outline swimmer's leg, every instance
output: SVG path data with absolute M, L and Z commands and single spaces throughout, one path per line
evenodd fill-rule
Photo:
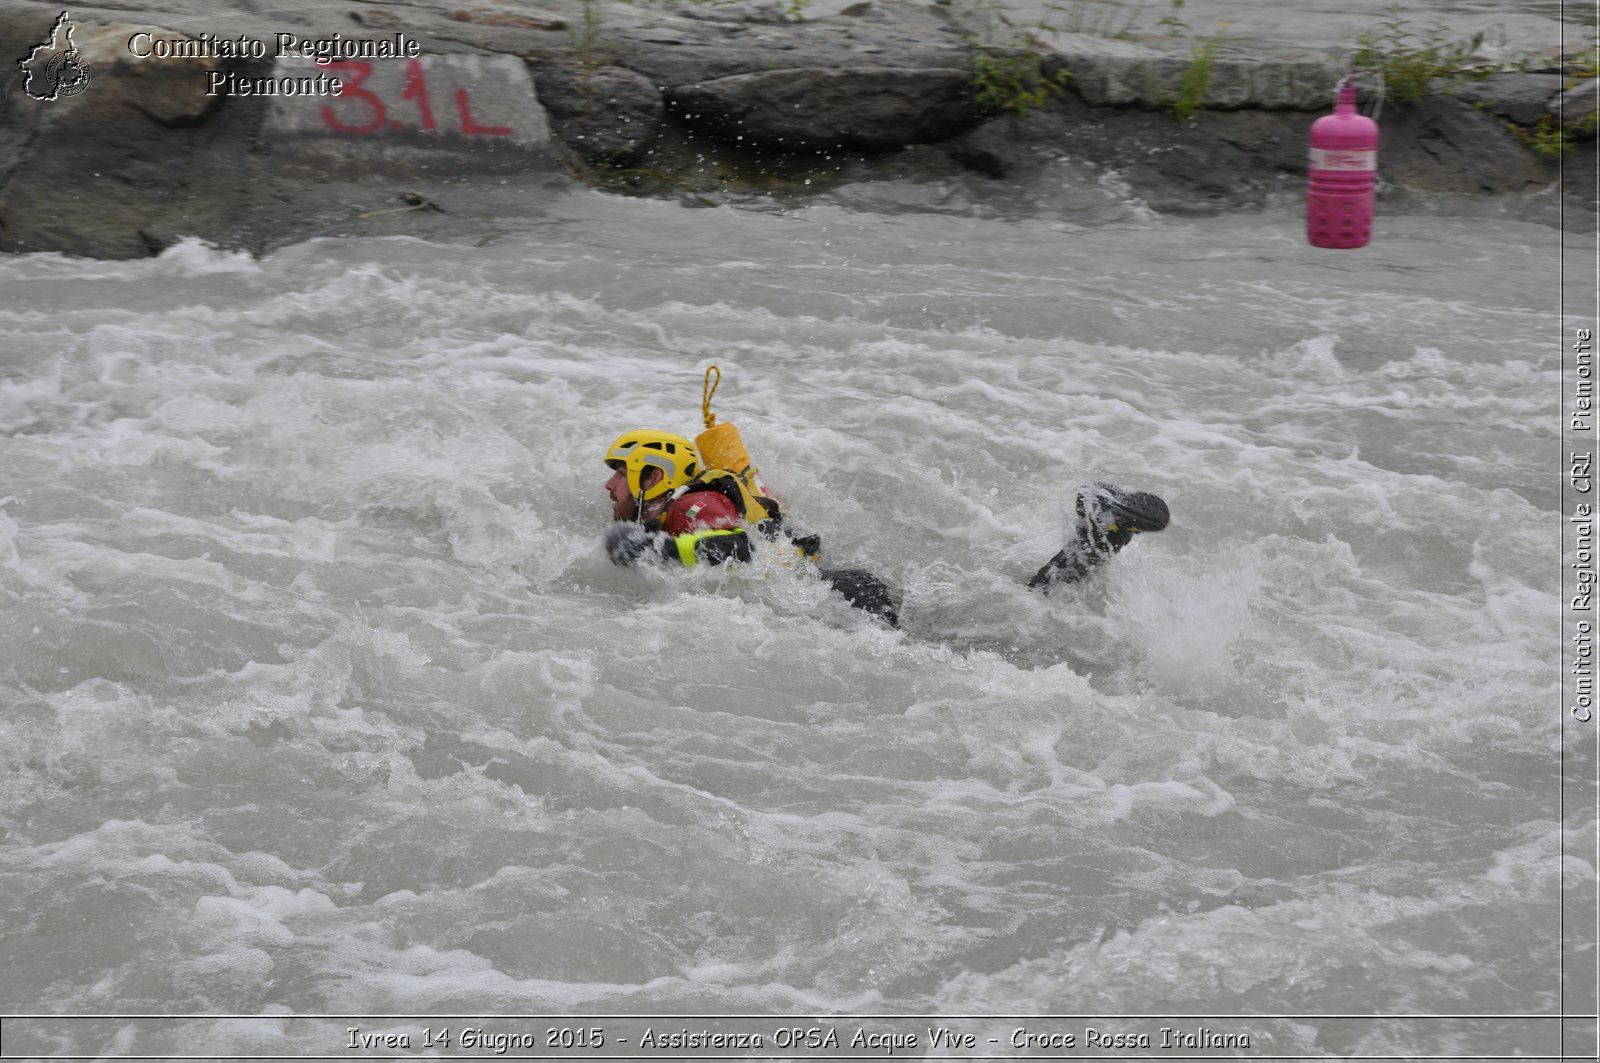
M 1169 522 L 1169 511 L 1165 501 L 1152 493 L 1125 490 L 1110 484 L 1097 482 L 1080 489 L 1075 504 L 1076 518 L 1066 546 L 1047 562 L 1029 582 L 1029 586 L 1047 591 L 1055 585 L 1079 582 L 1107 561 L 1138 533 L 1163 530 Z
M 878 617 L 891 627 L 899 628 L 898 606 L 888 585 L 872 574 L 864 570 L 841 570 L 819 569 L 819 575 L 837 591 L 853 606 Z

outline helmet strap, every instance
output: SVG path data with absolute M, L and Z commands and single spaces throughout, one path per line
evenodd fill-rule
M 636 502 L 635 521 L 641 525 L 645 523 L 645 515 L 646 503 L 645 494 L 649 488 L 644 481 L 646 471 L 641 469 L 638 492 L 635 496 Z M 685 488 L 679 487 L 665 496 L 667 501 L 674 500 Z M 658 478 L 666 475 L 657 467 Z

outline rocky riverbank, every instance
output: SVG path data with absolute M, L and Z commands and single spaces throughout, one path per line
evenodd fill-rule
M 1307 126 L 1329 103 L 1343 60 L 1322 53 L 1242 54 L 1167 37 L 1115 41 L 1069 34 L 1033 39 L 966 7 L 865 0 L 834 17 L 798 21 L 775 7 L 743 5 L 645 8 L 604 0 L 349 2 L 280 11 L 252 2 L 225 13 L 197 0 L 75 6 L 64 29 L 55 2 L 0 0 L 0 57 L 12 57 L 0 107 L 0 251 L 54 250 L 109 259 L 153 254 L 186 234 L 255 251 L 335 231 L 481 240 L 537 215 L 539 191 L 577 179 L 619 192 L 676 196 L 703 203 L 756 191 L 799 196 L 846 181 L 975 175 L 997 188 L 1027 188 L 1054 158 L 1076 159 L 1161 212 L 1252 210 L 1303 177 Z M 1384 104 L 1380 172 L 1387 199 L 1517 197 L 1520 215 L 1582 232 L 1595 228 L 1594 80 L 1580 81 L 1554 52 L 1542 64 L 1453 84 L 1436 83 L 1421 101 Z M 1533 149 L 1562 134 L 1572 146 L 1558 158 Z M 338 97 L 314 82 L 336 77 L 346 82 Z M 318 68 L 307 55 L 320 50 L 335 62 Z

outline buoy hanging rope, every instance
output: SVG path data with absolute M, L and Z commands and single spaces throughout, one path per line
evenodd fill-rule
M 709 430 L 715 425 L 715 415 L 711 410 L 711 401 L 720 382 L 720 368 L 714 363 L 707 368 L 704 381 L 702 410 L 705 428 Z
M 761 490 L 759 479 L 737 428 L 730 421 L 717 424 L 715 415 L 711 409 L 711 401 L 720 382 L 720 368 L 713 364 L 708 367 L 704 378 L 702 408 L 705 430 L 694 440 L 703 462 L 709 468 L 734 472 Z
M 1375 122 L 1380 118 L 1387 91 L 1386 82 L 1381 64 L 1377 71 L 1376 97 L 1370 116 Z M 1353 80 L 1355 76 L 1353 70 L 1350 76 Z

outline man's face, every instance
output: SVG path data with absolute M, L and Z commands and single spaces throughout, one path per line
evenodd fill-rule
M 638 503 L 629 491 L 625 469 L 618 465 L 605 483 L 605 490 L 613 500 L 613 517 L 614 521 L 634 520 L 638 514 Z M 659 480 L 662 474 L 659 469 L 647 468 L 642 472 L 641 483 L 642 490 L 647 490 Z

